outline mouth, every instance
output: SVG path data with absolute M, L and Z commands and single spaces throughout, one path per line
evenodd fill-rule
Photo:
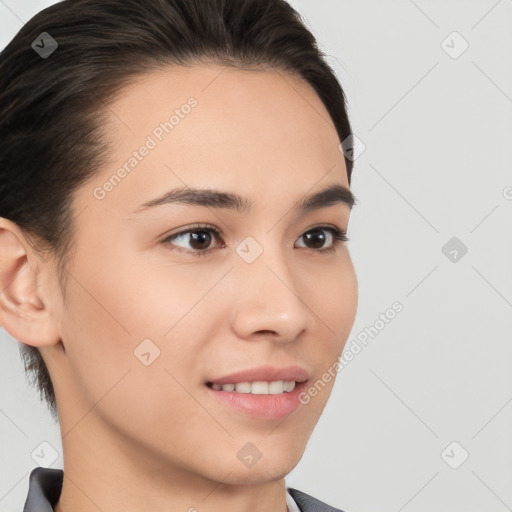
M 292 392 L 295 388 L 297 383 L 296 381 L 262 381 L 244 382 L 220 384 L 211 382 L 207 382 L 206 385 L 211 389 L 216 391 L 233 392 L 245 394 L 262 395 L 275 395 Z
M 221 384 L 210 382 L 206 382 L 204 386 L 207 393 L 216 403 L 220 404 L 224 413 L 235 413 L 261 420 L 279 420 L 291 414 L 302 405 L 298 397 L 308 385 L 308 380 L 300 382 L 294 381 L 257 381 L 237 382 Z

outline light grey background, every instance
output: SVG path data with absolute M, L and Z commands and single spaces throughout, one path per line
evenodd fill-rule
M 287 483 L 346 511 L 476 511 L 497 512 L 512 510 L 512 149 L 512 0 L 472 0 L 295 0 L 290 2 L 303 14 L 336 71 L 347 94 L 351 119 L 363 151 L 355 160 L 352 189 L 360 203 L 353 210 L 348 233 L 350 250 L 359 282 L 358 316 L 346 347 L 374 324 L 376 333 L 340 372 L 333 393 L 300 463 L 287 478 Z M 28 488 L 28 474 L 36 464 L 29 454 L 44 440 L 61 450 L 59 430 L 38 400 L 36 392 L 26 387 L 16 342 L 0 330 L 0 511 L 21 511 Z M 53 1 L 0 0 L 0 42 L 2 48 L 31 16 Z M 383 327 L 375 321 L 397 300 L 404 309 Z M 469 249 L 462 257 L 461 251 L 444 254 L 441 248 L 454 236 Z M 456 470 L 449 466 L 459 465 L 466 451 L 469 456 Z M 51 467 L 63 467 L 61 456 Z

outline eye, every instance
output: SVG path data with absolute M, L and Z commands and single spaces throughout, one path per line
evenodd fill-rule
M 194 256 L 207 256 L 212 250 L 210 246 L 213 240 L 220 240 L 220 231 L 216 228 L 206 225 L 197 224 L 196 226 L 169 236 L 164 239 L 161 243 L 171 245 L 173 249 L 190 254 Z M 335 251 L 342 242 L 350 240 L 346 237 L 346 232 L 337 228 L 328 226 L 320 226 L 309 230 L 298 238 L 304 238 L 313 247 L 306 247 L 314 252 L 325 253 L 329 253 Z M 176 241 L 183 242 L 190 245 L 192 250 L 179 246 Z M 326 243 L 326 240 L 331 242 L 329 247 L 324 249 L 320 248 Z M 220 246 L 225 248 L 225 243 Z M 325 232 L 330 234 L 326 237 Z
M 312 242 L 313 250 L 324 244 L 326 239 L 324 233 L 327 232 L 331 235 L 327 239 L 331 239 L 331 243 L 329 247 L 325 249 L 318 249 L 314 252 L 327 253 L 334 252 L 341 243 L 349 240 L 345 231 L 337 228 L 325 226 L 321 226 L 312 229 L 304 233 L 300 238 L 304 237 L 308 242 Z
M 192 251 L 178 247 L 177 245 L 176 249 L 181 252 L 185 252 L 195 256 L 206 256 L 210 251 L 209 247 L 212 240 L 220 238 L 220 232 L 218 229 L 199 224 L 192 228 L 172 235 L 164 239 L 162 243 L 166 244 L 176 240 L 185 240 L 185 243 L 190 243 L 192 247 Z M 176 245 L 175 242 L 169 245 Z

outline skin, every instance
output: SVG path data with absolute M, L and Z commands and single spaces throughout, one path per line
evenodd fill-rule
M 314 397 L 283 420 L 252 419 L 206 396 L 204 381 L 264 364 L 303 366 L 314 383 L 336 362 L 352 329 L 357 307 L 357 282 L 346 241 L 338 245 L 334 252 L 322 254 L 301 235 L 321 224 L 347 230 L 351 208 L 341 202 L 301 216 L 292 209 L 303 196 L 335 183 L 348 187 L 346 168 L 337 133 L 322 102 L 308 83 L 283 72 L 197 66 L 185 69 L 162 70 L 139 77 L 109 105 L 108 131 L 112 141 L 111 163 L 72 197 L 76 222 L 76 248 L 70 260 L 65 302 L 57 285 L 54 260 L 40 260 L 15 223 L 0 218 L 1 283 L 0 322 L 13 338 L 39 348 L 53 378 L 62 435 L 65 476 L 56 512 L 193 511 L 286 512 L 284 477 L 297 465 L 333 388 L 334 378 Z M 250 213 L 188 205 L 165 205 L 132 214 L 143 203 L 183 185 L 234 192 L 248 197 L 255 205 Z M 150 132 L 192 95 L 199 103 L 102 201 L 92 195 L 144 142 Z M 162 239 L 200 222 L 221 230 L 220 241 L 212 235 L 209 256 L 192 256 L 197 249 L 189 235 L 165 244 Z M 263 247 L 263 253 L 249 265 L 235 251 L 236 245 L 250 235 Z M 160 349 L 160 357 L 145 367 L 132 351 L 147 337 Z M 250 469 L 240 462 L 236 454 L 248 441 L 254 444 L 264 456 Z M 326 233 L 325 248 L 333 243 Z

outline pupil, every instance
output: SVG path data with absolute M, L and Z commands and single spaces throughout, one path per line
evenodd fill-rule
M 314 239 L 313 240 L 315 243 L 315 237 L 317 238 L 316 241 L 320 243 L 317 244 L 313 244 L 315 249 L 316 248 L 321 247 L 324 245 L 325 241 L 325 234 L 320 230 L 315 230 L 310 232 L 305 235 L 308 240 Z
M 210 244 L 208 243 L 204 244 L 205 238 L 206 235 L 206 241 L 209 242 L 208 236 L 209 237 L 211 236 L 208 232 L 204 231 L 198 231 L 192 233 L 192 239 L 191 244 L 194 248 L 199 249 L 204 249 L 204 245 L 208 246 Z M 201 247 L 201 243 L 199 247 L 194 247 L 195 243 L 197 243 L 198 240 L 203 243 Z M 200 233 L 199 235 L 197 234 Z

